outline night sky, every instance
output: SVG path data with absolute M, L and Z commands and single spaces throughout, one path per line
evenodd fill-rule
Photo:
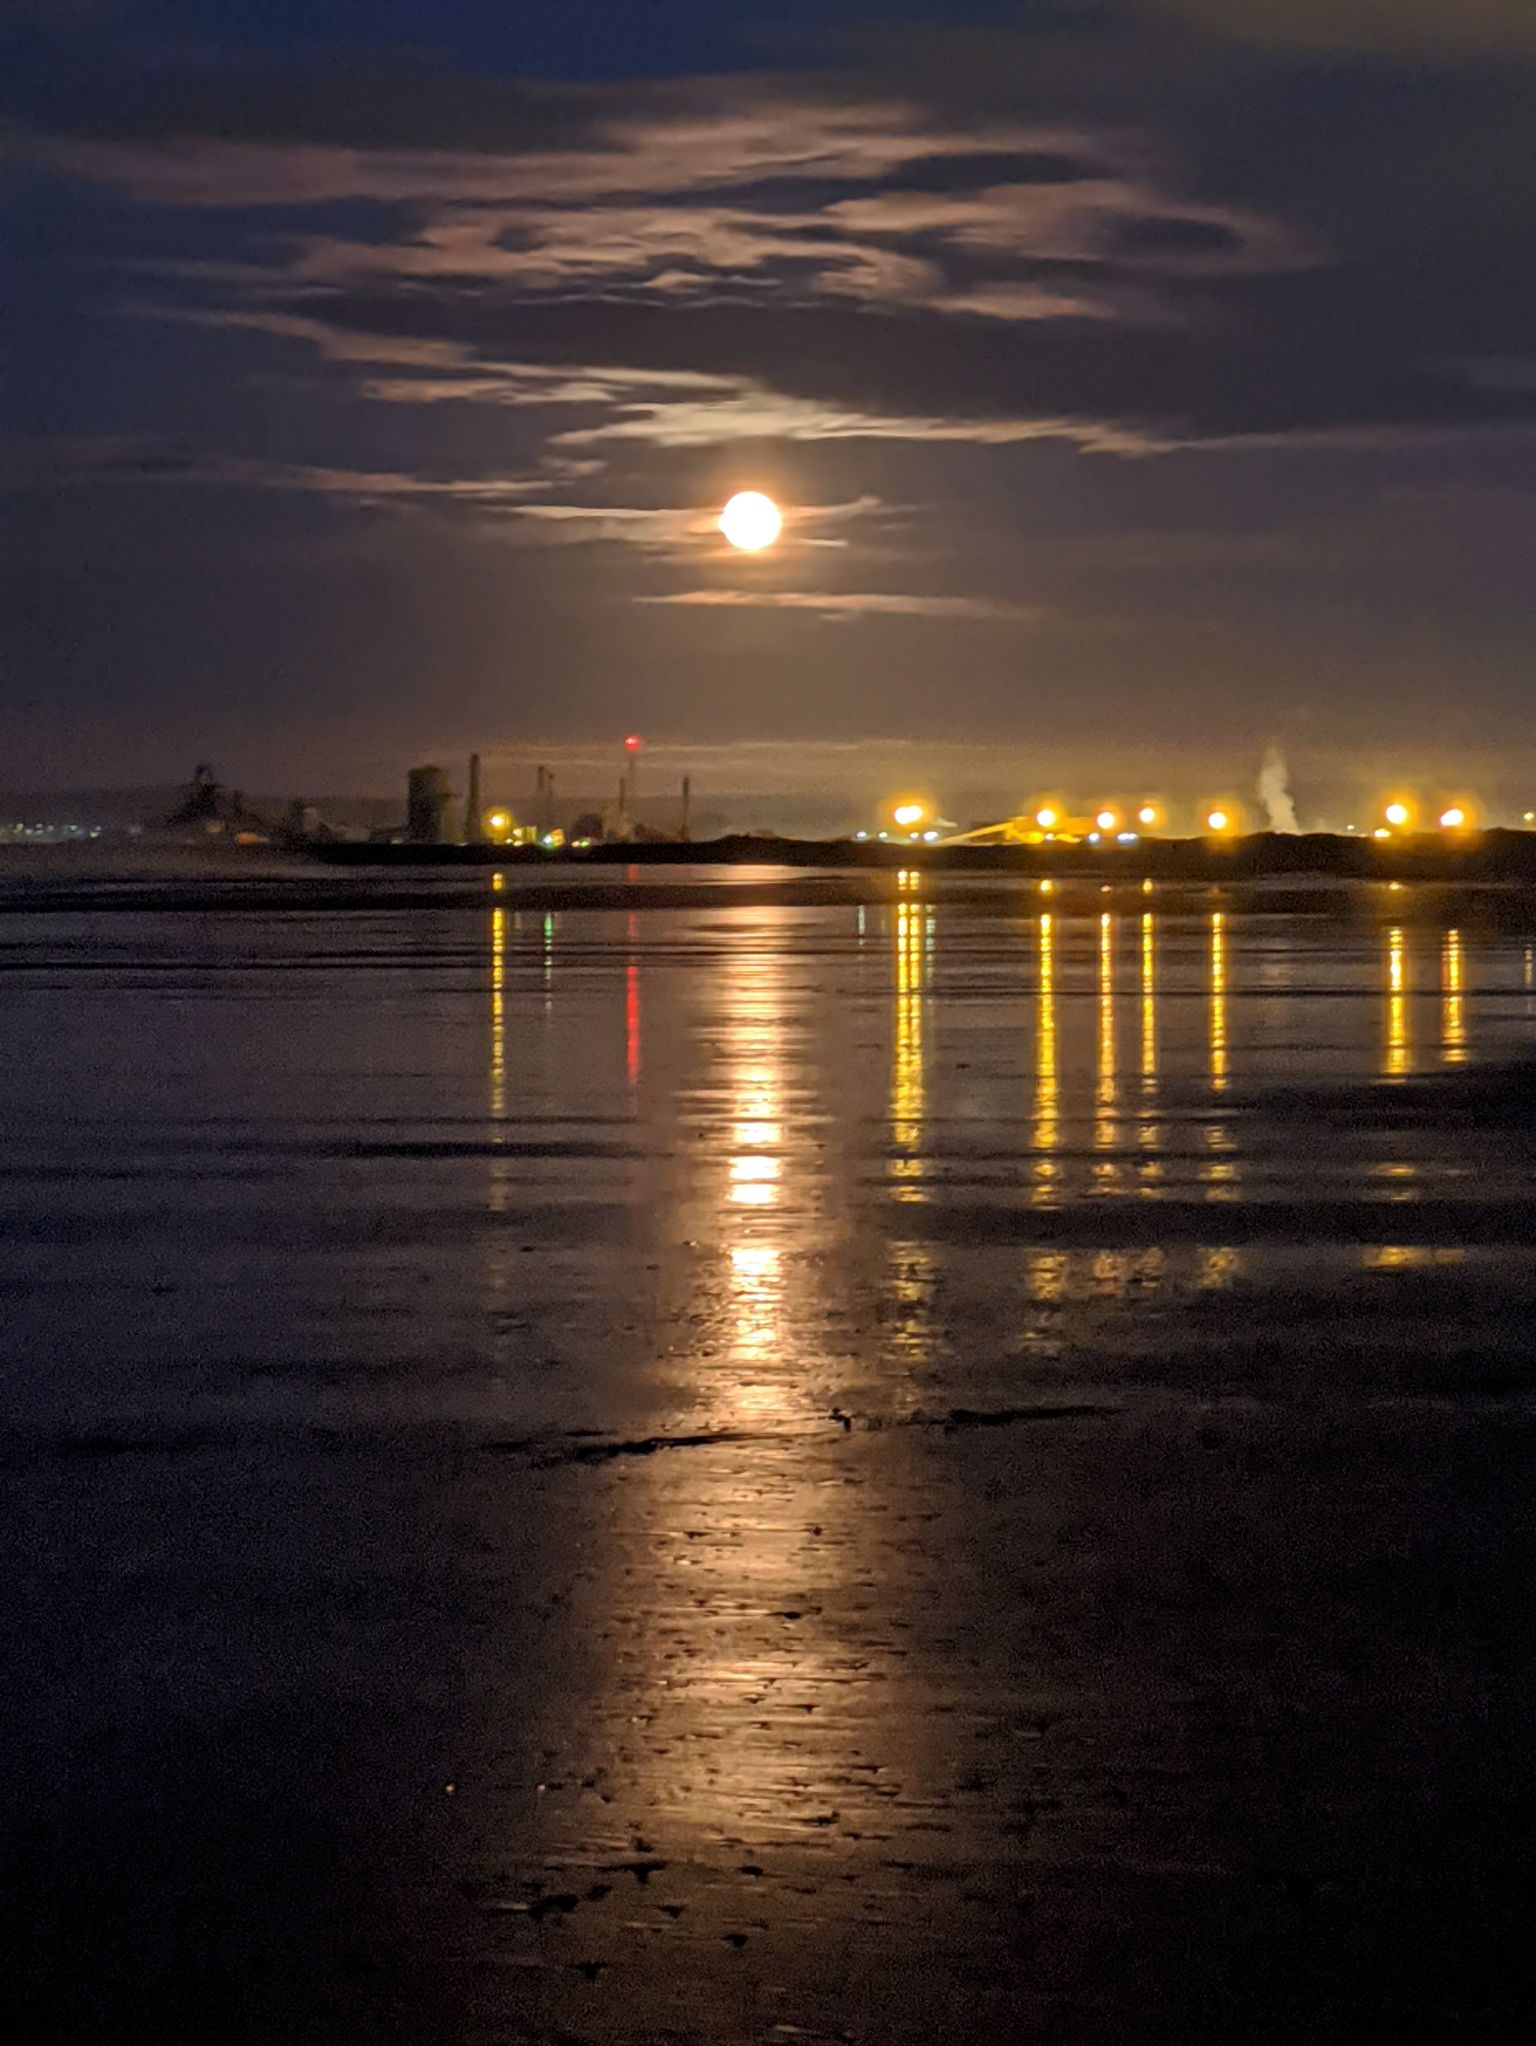
M 205 756 L 246 788 L 391 791 L 409 759 L 481 747 L 504 767 L 549 758 L 577 779 L 631 727 L 709 787 L 871 790 L 909 767 L 956 805 L 990 788 L 1249 779 L 1267 742 L 1290 753 L 1304 817 L 1390 770 L 1516 802 L 1529 776 L 1536 580 L 1536 6 L 1529 0 L 1024 0 L 778 0 L 778 5 L 404 0 L 0 0 L 0 406 L 0 784 L 34 788 L 174 779 Z M 755 485 L 785 506 L 785 542 L 760 560 L 730 553 L 712 526 L 725 495 Z

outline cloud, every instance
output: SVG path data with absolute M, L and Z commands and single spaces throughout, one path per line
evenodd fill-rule
M 549 538 L 575 544 L 614 540 L 692 564 L 713 561 L 739 561 L 740 557 L 719 533 L 717 504 L 676 507 L 624 507 L 599 503 L 553 502 L 525 504 L 519 508 L 520 517 L 547 529 Z M 776 558 L 810 549 L 847 545 L 835 531 L 888 510 L 877 497 L 867 495 L 847 502 L 819 504 L 782 503 L 783 533 L 775 548 Z
M 1087 451 L 1150 455 L 1183 446 L 1456 429 L 1536 415 L 1529 382 L 1476 367 L 1528 352 L 1536 179 L 1519 92 L 1503 77 L 1430 78 L 1383 66 L 1322 92 L 1313 65 L 1274 60 L 1260 42 L 1322 33 L 1323 2 L 1262 5 L 1237 41 L 1202 0 L 1121 0 L 1092 29 L 886 45 L 815 73 L 557 86 L 384 64 L 296 73 L 246 65 L 179 74 L 33 145 L 47 163 L 157 207 L 250 215 L 244 263 L 179 267 L 164 278 L 168 313 L 306 345 L 380 405 L 491 405 L 523 412 L 542 453 L 873 440 L 1003 447 L 1059 439 Z M 1511 33 L 1499 0 L 1473 3 L 1480 40 Z M 1339 7 L 1356 33 L 1402 8 Z M 1452 10 L 1404 0 L 1413 21 L 1446 26 Z
M 1194 331 L 1176 324 L 1128 330 L 1111 321 L 1009 323 L 953 317 L 934 307 L 878 316 L 836 302 L 662 306 L 623 299 L 525 302 L 486 292 L 330 293 L 322 302 L 325 319 L 343 329 L 454 342 L 482 363 L 516 353 L 547 362 L 623 361 L 633 372 L 702 373 L 734 379 L 738 390 L 715 401 L 624 400 L 597 422 L 558 430 L 566 446 L 634 438 L 679 447 L 762 437 L 947 439 L 993 445 L 1063 437 L 1090 449 L 1147 453 L 1205 439 L 1403 425 L 1439 427 L 1536 415 L 1531 393 L 1483 389 L 1440 366 L 1449 350 L 1404 354 L 1398 327 L 1380 331 L 1358 311 L 1349 327 L 1337 328 L 1339 293 L 1255 277 L 1244 286 L 1253 318 Z M 1419 313 L 1451 325 L 1455 308 Z
M 1049 417 L 944 417 L 915 411 L 884 413 L 833 402 L 796 397 L 755 382 L 740 379 L 726 395 L 668 397 L 622 401 L 602 424 L 555 433 L 551 446 L 567 447 L 631 441 L 676 450 L 775 440 L 806 443 L 869 440 L 1002 446 L 1059 439 L 1099 452 L 1145 454 L 1158 444 L 1144 434 L 1122 431 L 1107 422 Z
M 603 463 L 552 454 L 533 472 L 442 475 L 410 470 L 282 461 L 230 453 L 201 453 L 163 435 L 45 436 L 0 443 L 0 492 L 46 491 L 94 483 L 186 486 L 298 494 L 344 502 L 370 511 L 471 519 L 517 545 L 567 547 L 614 543 L 644 556 L 700 567 L 742 559 L 719 532 L 719 504 L 626 504 L 601 501 Z M 783 527 L 774 558 L 790 560 L 826 549 L 847 549 L 847 531 L 902 512 L 868 492 L 851 500 L 782 503 Z
M 764 608 L 810 612 L 826 620 L 841 621 L 882 616 L 924 618 L 947 622 L 964 620 L 1002 622 L 1036 621 L 1047 615 L 1042 607 L 972 596 L 930 595 L 902 592 L 829 592 L 716 588 L 636 597 L 638 603 L 668 607 L 731 608 Z
M 397 471 L 366 471 L 317 465 L 268 463 L 232 458 L 200 465 L 187 472 L 198 481 L 269 489 L 296 490 L 323 496 L 343 497 L 361 505 L 375 506 L 428 503 L 441 503 L 485 513 L 526 510 L 523 500 L 552 486 L 547 477 L 497 476 L 442 478 Z
M 0 489 L 56 489 L 66 484 L 99 481 L 194 484 L 243 489 L 287 491 L 346 499 L 364 506 L 435 504 L 493 514 L 523 507 L 523 500 L 554 487 L 552 475 L 493 475 L 473 477 L 438 477 L 399 470 L 368 470 L 319 464 L 291 463 L 234 455 L 205 455 L 164 437 L 145 434 L 47 437 L 0 444 Z
M 919 97 L 876 90 L 852 77 L 731 78 L 561 90 L 440 73 L 281 74 L 243 68 L 171 79 L 78 132 L 38 142 L 45 162 L 162 207 L 318 211 L 350 201 L 406 210 L 397 231 L 340 233 L 296 227 L 272 274 L 295 284 L 353 287 L 375 277 L 417 284 L 476 281 L 536 295 L 613 288 L 676 300 L 755 290 L 839 296 L 881 305 L 941 304 L 958 288 L 1024 283 L 1020 263 L 1078 265 L 1070 288 L 996 295 L 988 316 L 1023 320 L 1096 315 L 1100 308 L 1094 267 L 1175 277 L 1306 262 L 1308 254 L 1278 223 L 1181 193 L 1177 178 L 1124 135 L 1012 117 L 970 126 L 936 118 Z M 1139 222 L 1167 224 L 1162 243 L 1133 232 Z M 1135 317 L 1126 297 L 1105 307 Z

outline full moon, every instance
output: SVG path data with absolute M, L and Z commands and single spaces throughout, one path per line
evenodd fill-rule
M 733 495 L 724 507 L 718 522 L 720 529 L 731 545 L 743 551 L 756 552 L 771 546 L 779 537 L 783 522 L 781 513 L 771 498 L 758 491 L 745 491 Z

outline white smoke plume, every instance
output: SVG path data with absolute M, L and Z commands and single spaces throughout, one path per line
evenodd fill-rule
M 1298 834 L 1301 830 L 1290 790 L 1288 768 L 1285 756 L 1277 746 L 1270 746 L 1265 753 L 1258 779 L 1257 792 L 1267 812 L 1269 827 L 1275 833 Z

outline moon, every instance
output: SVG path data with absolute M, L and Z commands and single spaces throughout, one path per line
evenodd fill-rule
M 772 499 L 759 491 L 744 491 L 734 494 L 725 505 L 718 522 L 720 530 L 731 545 L 742 551 L 758 552 L 772 545 L 781 533 L 783 522 L 779 509 Z

